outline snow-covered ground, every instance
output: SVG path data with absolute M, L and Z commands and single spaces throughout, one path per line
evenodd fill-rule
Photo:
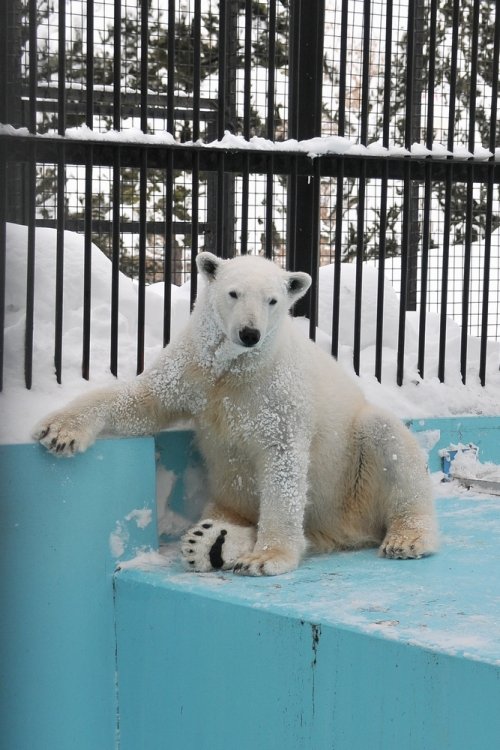
M 7 262 L 4 390 L 0 398 L 0 440 L 4 443 L 29 442 L 32 427 L 44 414 L 88 389 L 115 381 L 109 370 L 111 277 L 111 263 L 98 248 L 93 247 L 92 260 L 91 377 L 89 383 L 81 378 L 83 305 L 83 236 L 69 232 L 65 234 L 62 385 L 57 384 L 54 372 L 55 270 L 56 232 L 51 229 L 36 229 L 33 385 L 29 392 L 24 385 L 24 352 L 27 244 L 28 227 L 8 224 L 7 229 Z M 377 271 L 367 265 L 364 270 L 361 339 L 361 373 L 359 383 L 370 401 L 390 408 L 401 417 L 425 417 L 469 414 L 496 415 L 500 412 L 500 343 L 491 341 L 488 347 L 487 385 L 483 389 L 478 381 L 479 340 L 469 339 L 467 386 L 462 385 L 459 371 L 460 329 L 451 319 L 448 323 L 446 381 L 443 385 L 437 378 L 439 319 L 431 313 L 427 320 L 425 380 L 421 380 L 417 373 L 418 319 L 415 313 L 408 314 L 405 355 L 405 379 L 402 387 L 396 386 L 396 363 L 399 305 L 397 295 L 388 281 L 385 288 L 383 370 L 381 385 L 374 376 Z M 120 275 L 119 354 L 119 379 L 129 379 L 135 376 L 137 329 L 137 286 L 129 278 Z M 340 348 L 339 359 L 352 376 L 352 351 L 354 322 L 354 266 L 343 264 L 341 278 Z M 161 283 L 146 289 L 145 366 L 152 364 L 162 344 L 163 296 Z M 318 344 L 329 350 L 332 311 L 333 266 L 325 266 L 320 271 Z M 172 335 L 179 336 L 189 314 L 189 286 L 172 288 Z M 308 335 L 308 321 L 298 319 L 296 323 Z

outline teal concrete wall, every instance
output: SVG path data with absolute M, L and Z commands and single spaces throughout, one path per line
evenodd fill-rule
M 439 509 L 445 542 L 439 556 L 418 562 L 380 561 L 373 550 L 312 559 L 292 574 L 272 579 L 244 579 L 225 573 L 194 575 L 183 571 L 174 544 L 171 564 L 152 573 L 126 569 L 114 575 L 116 564 L 131 557 L 143 547 L 156 547 L 155 456 L 161 468 L 176 475 L 170 507 L 182 515 L 187 473 L 199 461 L 189 432 L 166 432 L 156 439 L 101 440 L 86 453 L 69 460 L 54 458 L 37 445 L 0 446 L 0 545 L 2 566 L 0 632 L 0 745 L 8 750 L 144 750 L 150 747 L 207 750 L 215 745 L 264 750 L 278 748 L 316 750 L 366 747 L 462 750 L 493 747 L 500 734 L 500 656 L 499 635 L 500 610 L 494 582 L 499 581 L 500 507 L 495 501 L 458 498 Z M 415 421 L 410 424 L 428 450 L 431 471 L 441 468 L 438 450 L 458 441 L 479 444 L 481 460 L 500 463 L 500 418 L 459 418 Z M 451 651 L 443 646 L 454 632 L 466 649 Z M 145 523 L 134 511 L 150 511 L 150 523 Z
M 38 445 L 0 446 L 1 507 L 0 542 L 2 573 L 0 587 L 0 746 L 6 750 L 113 750 L 117 725 L 115 642 L 112 578 L 117 560 L 133 556 L 138 546 L 156 546 L 154 440 L 101 440 L 86 453 L 71 459 L 54 458 Z M 150 509 L 152 522 L 143 529 L 125 518 L 133 509 Z M 123 554 L 115 556 L 121 545 Z

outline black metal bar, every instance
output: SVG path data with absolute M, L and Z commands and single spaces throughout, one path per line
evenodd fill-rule
M 297 225 L 295 221 L 297 196 L 297 155 L 292 155 L 290 167 L 290 171 L 287 182 L 287 233 L 286 256 L 286 265 L 288 269 L 295 270 L 297 267 L 296 253 L 297 231 Z
M 370 46 L 371 0 L 364 0 L 363 7 L 363 46 L 362 69 L 361 113 L 360 141 L 362 145 L 367 145 L 368 135 L 368 120 L 370 101 Z
M 114 0 L 114 20 L 113 41 L 114 39 L 113 52 L 114 56 L 113 63 L 113 129 L 117 131 L 121 130 L 121 63 L 122 59 L 121 48 L 122 37 L 121 22 L 121 0 Z
M 345 135 L 346 90 L 346 83 L 347 61 L 348 55 L 347 50 L 348 22 L 349 0 L 342 0 L 341 13 L 341 26 L 340 33 L 341 33 L 340 46 L 339 86 L 338 118 L 338 135 L 342 137 Z
M 388 148 L 390 136 L 390 119 L 392 76 L 392 59 L 393 55 L 392 42 L 393 10 L 393 0 L 387 0 L 386 5 L 385 45 L 384 72 L 384 86 L 383 109 L 383 135 L 382 139 L 384 147 Z
M 200 138 L 200 95 L 201 73 L 201 0 L 195 0 L 194 4 L 193 27 L 193 140 L 196 141 Z M 196 162 L 199 164 L 199 160 Z
M 86 124 L 88 128 L 93 129 L 94 105 L 94 0 L 87 0 L 87 16 L 86 39 Z
M 1 142 L 0 147 L 0 392 L 3 390 L 4 344 L 5 306 L 6 272 L 6 229 L 7 207 L 7 174 L 5 154 L 6 144 Z
M 227 0 L 219 0 L 219 53 L 218 86 L 218 105 L 217 128 L 217 136 L 219 140 L 223 138 L 225 129 L 226 84 L 226 58 L 228 25 Z
M 430 226 L 431 210 L 432 188 L 432 161 L 428 161 L 426 171 L 426 175 L 424 193 L 424 212 L 422 240 L 420 291 L 419 330 L 417 367 L 420 377 L 424 379 L 425 365 L 426 328 L 427 318 L 427 299 L 429 260 L 430 238 Z
M 321 222 L 320 218 L 321 196 L 321 162 L 315 159 L 314 166 L 313 189 L 312 222 L 312 233 L 310 249 L 310 272 L 312 279 L 312 284 L 309 291 L 309 337 L 314 341 L 316 338 L 316 329 L 318 318 L 319 267 L 320 243 L 320 236 Z
M 339 156 L 338 174 L 336 182 L 336 216 L 335 239 L 334 273 L 333 292 L 333 301 L 332 340 L 331 349 L 332 355 L 336 358 L 338 357 L 339 343 L 340 289 L 342 261 L 342 242 L 343 220 L 344 202 L 343 198 L 344 180 L 344 158 Z
M 163 323 L 163 347 L 169 343 L 171 332 L 171 292 L 172 270 L 173 248 L 174 239 L 173 230 L 173 203 L 174 199 L 173 158 L 172 152 L 170 152 L 167 159 L 166 180 L 166 191 L 165 200 L 166 204 L 165 215 L 165 239 L 164 262 L 164 305 L 163 314 L 164 318 Z
M 197 294 L 197 268 L 195 260 L 199 249 L 199 233 L 200 229 L 199 214 L 199 185 L 200 179 L 199 162 L 199 158 L 198 154 L 193 154 L 192 182 L 192 211 L 191 234 L 191 257 L 190 280 L 190 307 L 192 310 Z
M 249 139 L 251 130 L 250 126 L 251 108 L 251 82 L 252 60 L 252 0 L 245 0 L 245 21 L 244 54 L 244 82 L 243 105 L 243 134 L 246 139 Z
M 149 39 L 148 18 L 149 0 L 140 0 L 141 15 L 140 30 L 141 43 L 140 64 L 140 126 L 143 133 L 147 133 L 148 125 L 147 118 L 148 96 L 148 72 L 149 68 L 148 57 L 148 47 Z
M 66 126 L 66 29 L 66 0 L 59 0 L 58 9 L 58 135 L 64 135 Z
M 273 221 L 274 199 L 274 185 L 273 162 L 273 154 L 271 153 L 268 158 L 268 171 L 266 177 L 266 203 L 265 226 L 265 257 L 269 259 L 273 259 Z
M 85 168 L 85 196 L 84 219 L 85 224 L 84 233 L 84 279 L 83 302 L 83 325 L 82 334 L 83 338 L 82 355 L 82 377 L 88 381 L 90 374 L 91 321 L 92 250 L 92 223 L 93 171 L 93 157 L 92 144 L 89 144 L 88 157 L 88 161 Z
M 241 254 L 246 254 L 248 251 L 248 230 L 249 208 L 249 158 L 247 153 L 244 160 L 242 176 L 242 187 L 241 210 L 241 243 L 240 250 Z
M 434 106 L 435 84 L 436 58 L 435 52 L 436 48 L 437 26 L 437 0 L 431 0 L 430 7 L 429 30 L 429 45 L 428 66 L 427 89 L 427 108 L 426 131 L 426 147 L 431 150 L 434 140 Z
M 396 378 L 398 386 L 403 385 L 406 321 L 407 300 L 408 292 L 408 274 L 410 249 L 411 211 L 411 180 L 409 167 L 407 167 L 404 184 L 403 221 L 402 235 L 401 258 L 400 298 L 399 315 L 398 338 Z
M 357 224 L 356 235 L 356 254 L 355 287 L 354 324 L 353 353 L 353 366 L 356 374 L 360 375 L 360 362 L 362 302 L 363 268 L 365 245 L 364 227 L 365 222 L 366 176 L 365 169 L 362 164 L 362 171 L 359 179 L 358 192 Z
M 452 40 L 452 44 L 450 61 L 449 98 L 448 125 L 448 132 L 447 145 L 448 151 L 453 152 L 456 102 L 457 75 L 458 57 L 459 20 L 461 0 L 454 0 L 453 5 Z
M 385 286 L 386 235 L 387 223 L 387 196 L 388 188 L 387 169 L 381 183 L 380 221 L 379 238 L 378 267 L 377 301 L 376 318 L 375 366 L 375 376 L 380 383 L 382 379 L 382 360 L 383 338 L 384 308 Z
M 167 131 L 175 136 L 175 108 L 174 104 L 175 100 L 175 68 L 176 38 L 175 27 L 176 9 L 175 0 L 169 0 L 168 7 L 168 27 L 167 42 L 168 48 L 167 71 L 168 78 L 167 101 Z
M 485 240 L 484 257 L 483 288 L 479 375 L 482 387 L 486 382 L 486 369 L 488 334 L 489 295 L 490 287 L 491 239 L 493 211 L 493 200 L 495 165 L 495 152 L 497 133 L 497 117 L 498 107 L 500 40 L 500 0 L 496 0 L 495 7 L 495 26 L 492 67 L 492 86 L 491 109 L 489 140 L 489 149 L 493 155 L 489 161 L 489 176 L 487 184 Z
M 275 121 L 275 79 L 276 65 L 275 61 L 276 49 L 276 0 L 270 0 L 269 5 L 268 32 L 268 57 L 269 61 L 268 66 L 267 105 L 267 138 L 274 141 Z
M 447 317 L 448 291 L 449 279 L 448 280 L 451 219 L 452 189 L 453 181 L 453 163 L 450 162 L 445 184 L 444 220 L 443 249 L 441 289 L 440 330 L 439 343 L 438 366 L 438 377 L 441 382 L 444 382 L 445 374 L 446 341 Z
M 35 241 L 36 229 L 35 225 L 36 215 L 36 182 L 37 178 L 36 169 L 36 145 L 34 141 L 29 150 L 28 183 L 28 233 L 27 256 L 26 297 L 26 315 L 24 345 L 24 375 L 26 388 L 31 390 L 33 374 L 33 347 L 34 313 L 35 271 Z
M 145 318 L 146 271 L 146 252 L 147 230 L 147 182 L 148 176 L 147 171 L 147 151 L 143 151 L 141 168 L 139 178 L 139 221 L 140 225 L 139 240 L 138 292 L 137 341 L 136 373 L 140 374 L 144 369 Z
M 471 176 L 467 183 L 466 209 L 465 224 L 464 249 L 464 259 L 462 293 L 461 341 L 460 354 L 460 370 L 463 384 L 466 384 L 467 354 L 470 286 L 471 258 L 472 232 L 473 212 L 473 165 L 470 165 Z
M 37 0 L 29 0 L 29 103 L 28 128 L 31 133 L 36 133 L 37 109 L 37 75 L 38 77 L 37 65 Z
M 112 230 L 112 255 L 111 292 L 111 330 L 110 353 L 110 369 L 112 374 L 117 376 L 118 372 L 118 327 L 119 305 L 119 273 L 120 251 L 120 214 L 121 192 L 121 149 L 117 146 L 114 151 L 114 158 L 112 182 L 112 193 L 113 197 L 112 218 L 113 225 Z
M 56 278 L 55 301 L 55 336 L 54 363 L 55 367 L 56 379 L 59 384 L 62 382 L 62 349 L 63 327 L 64 281 L 64 242 L 65 220 L 65 200 L 66 172 L 65 151 L 63 145 L 57 165 L 57 212 L 56 257 Z
M 412 144 L 413 126 L 412 120 L 414 104 L 414 78 L 415 56 L 415 1 L 408 3 L 407 44 L 406 76 L 405 99 L 405 132 L 404 139 L 406 148 L 410 149 Z
M 225 206 L 225 187 L 224 183 L 225 163 L 224 153 L 222 152 L 218 155 L 217 166 L 217 186 L 216 209 L 216 253 L 224 258 L 228 257 L 227 250 L 224 242 L 225 230 L 224 232 Z

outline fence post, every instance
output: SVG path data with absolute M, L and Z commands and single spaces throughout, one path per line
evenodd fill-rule
M 311 3 L 304 0 L 290 0 L 290 48 L 288 137 L 303 140 L 321 135 L 324 24 L 325 2 L 321 0 Z M 314 232 L 314 187 L 313 180 L 307 176 L 297 175 L 296 179 L 290 179 L 289 183 L 287 213 L 288 221 L 287 234 L 288 238 L 287 263 L 291 269 L 309 272 L 315 267 L 313 256 L 320 252 Z M 302 300 L 295 306 L 295 314 L 316 317 L 316 311 L 311 310 L 308 300 Z M 290 239 L 293 234 L 294 240 L 291 244 Z

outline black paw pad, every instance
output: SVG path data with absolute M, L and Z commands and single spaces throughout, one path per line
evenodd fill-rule
M 211 565 L 215 569 L 219 569 L 223 567 L 224 561 L 222 557 L 222 547 L 224 543 L 225 539 L 226 531 L 222 529 L 219 535 L 212 546 L 209 552 L 209 557 Z

